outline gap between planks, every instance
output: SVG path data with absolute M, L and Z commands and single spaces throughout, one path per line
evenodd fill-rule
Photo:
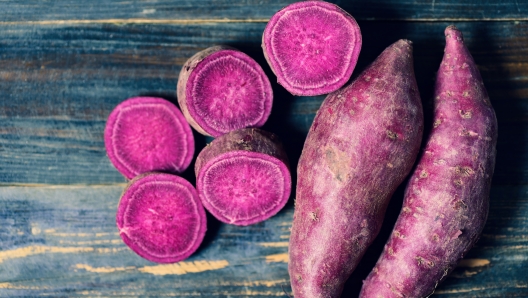
M 267 23 L 270 18 L 244 19 L 229 19 L 225 18 L 197 19 L 151 19 L 132 18 L 128 19 L 106 19 L 84 20 L 51 20 L 29 21 L 1 21 L 0 26 L 21 25 L 40 25 L 44 26 L 55 25 L 78 25 L 101 24 L 114 24 L 118 25 L 141 24 L 154 24 L 177 25 L 193 25 L 213 23 Z M 405 22 L 513 22 L 528 21 L 528 17 L 524 17 L 520 18 L 482 18 L 478 19 L 470 18 L 405 18 L 401 19 L 393 18 L 358 18 L 357 21 L 382 21 Z
M 56 184 L 34 183 L 0 183 L 0 189 L 5 188 L 36 188 L 59 189 L 65 189 L 86 188 L 88 187 L 93 188 L 119 187 L 126 187 L 128 183 L 119 183 L 97 184 Z

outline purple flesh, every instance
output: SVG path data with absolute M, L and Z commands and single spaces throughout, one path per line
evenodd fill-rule
M 197 159 L 195 170 L 197 177 L 197 190 L 204 207 L 214 216 L 221 221 L 226 223 L 245 226 L 263 221 L 276 214 L 286 203 L 289 197 L 291 189 L 291 176 L 289 171 L 287 159 L 280 144 L 273 135 L 257 129 L 242 129 L 217 138 L 200 153 Z
M 387 206 L 393 193 L 411 170 L 418 153 L 423 133 L 423 112 L 413 68 L 412 47 L 410 41 L 400 40 L 389 47 L 349 85 L 328 95 L 318 111 L 307 136 L 299 162 L 295 206 L 289 248 L 289 272 L 294 297 L 340 297 L 344 284 L 380 230 Z
M 111 162 L 126 178 L 131 179 L 139 174 L 152 171 L 159 171 L 175 173 L 183 172 L 189 165 L 194 153 L 194 138 L 190 127 L 180 111 L 175 105 L 161 98 L 145 97 L 135 97 L 120 103 L 111 113 L 108 119 L 104 135 L 106 151 Z
M 198 53 L 187 61 L 181 71 L 178 83 L 178 100 L 185 116 L 193 127 L 202 134 L 216 137 L 234 130 L 249 127 L 260 127 L 265 123 L 271 111 L 273 95 L 270 83 L 262 69 L 252 58 L 237 50 L 220 46 L 216 46 Z
M 382 254 L 376 265 L 364 282 L 360 297 L 424 297 L 430 295 L 438 285 L 456 266 L 458 262 L 478 239 L 486 221 L 489 204 L 489 194 L 496 156 L 497 126 L 496 118 L 480 75 L 471 55 L 463 43 L 462 33 L 452 25 L 445 30 L 446 42 L 444 57 L 437 75 L 435 94 L 434 125 L 423 154 L 406 188 L 402 211 Z
M 270 20 L 265 29 L 262 44 L 265 56 L 271 68 L 277 76 L 278 82 L 292 94 L 310 96 L 330 93 L 340 88 L 349 80 L 357 61 L 362 43 L 361 32 L 354 18 L 336 5 L 322 1 L 302 1 L 290 5 L 277 12 Z
M 148 173 L 137 177 L 130 182 L 120 200 L 116 218 L 116 222 L 122 239 L 132 250 L 142 257 L 153 262 L 162 263 L 171 263 L 183 260 L 190 256 L 200 245 L 204 237 L 206 229 L 206 218 L 204 209 L 193 186 L 182 178 L 174 175 L 158 173 Z

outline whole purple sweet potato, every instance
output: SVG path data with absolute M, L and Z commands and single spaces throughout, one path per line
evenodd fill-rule
M 195 165 L 196 181 L 198 194 L 205 208 L 214 216 L 222 222 L 243 226 L 253 224 L 268 219 L 282 209 L 288 200 L 291 189 L 291 178 L 288 161 L 282 145 L 274 134 L 258 129 L 249 128 L 233 131 L 214 140 L 199 153 Z
M 364 282 L 360 297 L 424 297 L 430 295 L 436 287 L 456 266 L 459 261 L 477 240 L 484 226 L 488 212 L 490 186 L 495 162 L 497 134 L 497 124 L 495 115 L 480 75 L 471 55 L 463 43 L 462 33 L 452 25 L 445 30 L 446 40 L 445 53 L 437 75 L 435 94 L 434 121 L 433 129 L 420 160 L 406 188 L 402 210 L 383 252 L 373 270 Z
M 411 170 L 419 149 L 423 131 L 423 112 L 413 68 L 412 49 L 410 41 L 400 40 L 387 48 L 356 80 L 346 87 L 328 95 L 318 112 L 309 132 L 299 161 L 297 193 L 289 250 L 289 272 L 294 296 L 298 298 L 317 297 L 339 297 L 345 282 L 357 265 L 367 248 L 379 232 L 388 203 L 393 193 Z
M 341 88 L 349 79 L 355 67 L 361 49 L 362 39 L 360 29 L 354 18 L 335 4 L 317 0 L 315 1 L 302 1 L 291 4 L 282 9 L 272 16 L 263 33 L 262 46 L 266 60 L 277 77 L 278 83 L 294 95 L 316 95 L 327 94 Z
M 259 64 L 247 55 L 233 48 L 225 46 L 213 46 L 197 53 L 186 61 L 181 70 L 178 81 L 177 88 L 178 101 L 184 115 L 190 125 L 202 134 L 216 137 L 234 130 L 249 127 L 260 127 L 264 125 L 271 111 L 273 94 L 270 82 Z

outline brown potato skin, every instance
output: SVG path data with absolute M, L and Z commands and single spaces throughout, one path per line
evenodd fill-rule
M 409 173 L 418 154 L 423 132 L 423 111 L 414 74 L 411 41 L 400 40 L 387 48 L 356 80 L 346 87 L 328 95 L 318 112 L 308 134 L 298 166 L 298 180 L 294 216 L 289 249 L 289 271 L 294 297 L 340 297 L 344 283 L 357 265 L 367 248 L 378 234 L 390 198 L 397 187 Z

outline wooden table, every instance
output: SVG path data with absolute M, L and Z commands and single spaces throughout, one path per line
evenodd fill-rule
M 287 270 L 287 247 L 293 211 L 293 195 L 285 209 L 268 221 L 248 227 L 238 227 L 222 224 L 209 216 L 207 236 L 199 251 L 186 261 L 169 265 L 151 263 L 137 256 L 122 243 L 115 226 L 115 208 L 126 181 L 110 164 L 104 149 L 103 132 L 107 116 L 118 103 L 129 97 L 140 95 L 154 95 L 175 101 L 175 86 L 181 66 L 193 53 L 215 44 L 228 44 L 246 52 L 260 63 L 272 81 L 276 79 L 265 62 L 260 46 L 262 32 L 270 15 L 292 1 L 221 0 L 93 1 L 56 0 L 50 1 L 2 0 L 0 7 L 0 296 L 125 296 L 284 297 L 291 292 Z M 431 100 L 435 74 L 442 57 L 445 27 L 452 23 L 460 28 L 481 72 L 499 121 L 498 156 L 491 194 L 491 206 L 487 225 L 479 242 L 435 293 L 434 297 L 528 297 L 528 23 L 528 2 L 495 0 L 403 0 L 335 1 L 358 20 L 363 34 L 363 46 L 355 76 L 386 47 L 398 39 L 405 38 L 413 41 L 416 74 L 426 114 L 426 122 L 431 123 Z M 324 97 L 293 97 L 274 82 L 274 108 L 265 128 L 278 134 L 284 142 L 294 169 L 313 117 Z M 357 296 L 363 279 L 373 266 L 394 223 L 402 203 L 401 187 L 392 200 L 382 232 L 346 285 L 344 298 Z M 196 134 L 198 151 L 208 140 Z M 188 171 L 183 175 L 194 183 L 194 173 Z

